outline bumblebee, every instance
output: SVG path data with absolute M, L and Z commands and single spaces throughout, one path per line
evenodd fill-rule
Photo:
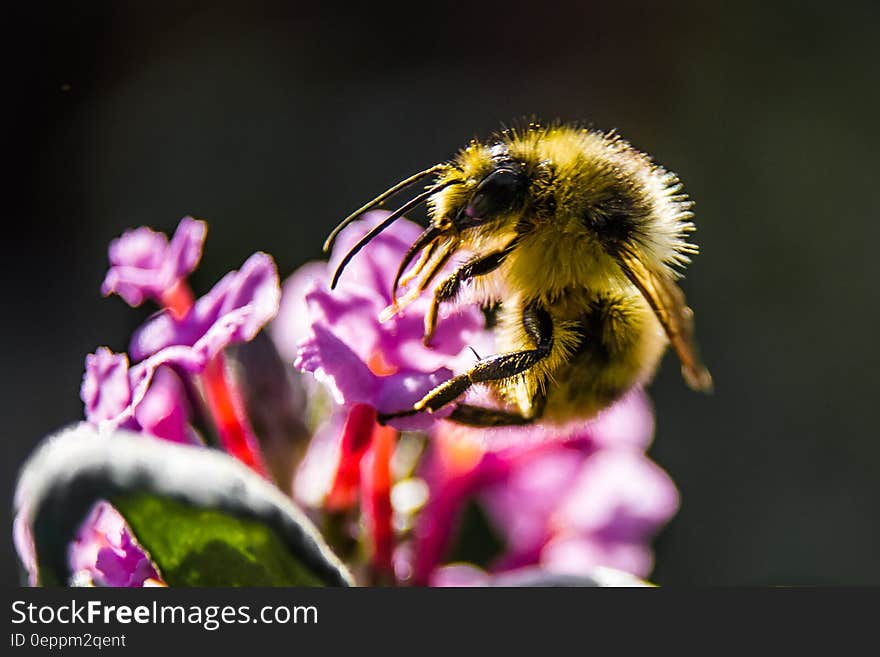
M 342 259 L 331 282 L 334 288 L 347 263 L 378 234 L 406 212 L 427 202 L 431 224 L 410 247 L 398 268 L 386 317 L 395 314 L 428 288 L 453 256 L 464 251 L 473 255 L 433 288 L 433 303 L 425 319 L 425 342 L 429 345 L 442 304 L 456 302 L 465 287 L 470 288 L 471 298 L 484 304 L 500 304 L 496 329 L 499 354 L 481 358 L 467 371 L 434 388 L 411 408 L 383 416 L 381 420 L 455 405 L 448 419 L 475 426 L 522 425 L 543 418 L 553 423 L 594 416 L 630 390 L 650 381 L 668 344 L 676 351 L 686 383 L 698 392 L 711 390 L 712 378 L 700 359 L 694 339 L 692 313 L 676 280 L 698 249 L 688 238 L 694 228 L 692 206 L 677 176 L 657 165 L 617 135 L 573 126 L 529 124 L 526 128 L 505 130 L 486 141 L 472 141 L 449 162 L 439 164 L 405 179 L 345 219 L 328 238 L 324 250 L 329 250 L 339 232 L 363 213 L 420 180 L 432 178 L 432 184 L 368 232 Z M 460 400 L 476 384 L 488 386 L 499 403 L 497 408 L 474 406 Z M 398 300 L 399 287 L 412 283 L 406 295 Z

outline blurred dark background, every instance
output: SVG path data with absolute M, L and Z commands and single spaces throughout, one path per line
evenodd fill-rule
M 877 428 L 878 235 L 880 228 L 877 155 L 880 150 L 880 5 L 873 3 L 716 3 L 474 2 L 465 10 L 435 2 L 398 9 L 364 2 L 360 8 L 293 2 L 114 2 L 20 3 L 6 8 L 3 151 L 7 163 L 2 266 L 5 293 L 3 331 L 4 500 L 10 501 L 18 467 L 40 437 L 82 416 L 78 392 L 85 354 L 104 344 L 121 351 L 144 314 L 100 297 L 108 241 L 129 227 L 146 224 L 169 231 L 188 212 L 211 222 L 207 251 L 193 283 L 203 290 L 258 248 L 274 254 L 283 275 L 318 254 L 322 238 L 339 218 L 395 180 L 449 156 L 469 139 L 522 116 L 587 120 L 601 129 L 613 128 L 680 174 L 696 203 L 700 255 L 683 283 L 697 314 L 700 339 L 718 389 L 710 398 L 688 392 L 669 356 L 652 389 L 659 423 L 652 455 L 676 480 L 683 498 L 682 511 L 658 540 L 655 580 L 665 585 L 880 584 L 880 445 Z M 17 582 L 10 540 L 0 551 L 3 583 Z

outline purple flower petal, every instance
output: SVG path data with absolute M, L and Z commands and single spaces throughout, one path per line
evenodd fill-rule
M 69 548 L 69 556 L 70 566 L 75 578 L 85 575 L 97 585 L 116 587 L 142 587 L 146 579 L 159 579 L 158 573 L 147 555 L 134 540 L 126 525 L 124 518 L 107 502 L 100 502 L 95 505 L 87 518 L 82 524 L 75 540 Z
M 139 405 L 133 409 L 134 419 L 144 432 L 172 442 L 191 444 L 196 442 L 189 424 L 190 412 L 189 405 L 183 383 L 178 375 L 166 367 L 160 367 L 153 377 L 152 383 L 144 395 Z
M 466 501 L 478 493 L 483 487 L 491 485 L 508 475 L 511 463 L 495 453 L 487 452 L 475 441 L 462 439 L 461 435 L 475 430 L 450 423 L 438 423 L 432 433 L 429 453 L 421 466 L 420 473 L 429 489 L 429 500 L 417 517 L 413 533 L 414 551 L 411 569 L 413 582 L 420 585 L 428 582 L 434 569 L 440 565 L 453 537 L 459 514 Z
M 240 270 L 227 274 L 209 293 L 197 300 L 190 312 L 182 319 L 178 319 L 168 312 L 160 313 L 149 320 L 133 335 L 130 347 L 131 358 L 141 360 L 171 345 L 190 345 L 206 359 L 211 358 L 228 345 L 251 340 L 264 325 L 276 315 L 280 298 L 277 270 L 271 256 L 257 252 L 245 262 Z
M 427 374 L 420 371 L 401 371 L 391 376 L 378 377 L 381 385 L 375 408 L 381 413 L 391 413 L 409 409 L 427 393 L 451 377 L 453 372 L 445 368 L 441 368 Z M 423 430 L 429 428 L 435 420 L 447 417 L 453 408 L 449 406 L 432 413 L 421 413 L 416 415 L 398 418 L 389 421 L 389 425 L 401 430 Z
M 540 559 L 541 565 L 548 570 L 553 572 L 576 575 L 588 575 L 598 567 L 612 568 L 641 577 L 646 577 L 653 569 L 653 557 L 651 548 L 646 543 L 599 540 L 592 536 L 573 535 L 554 538 L 543 548 Z
M 327 264 L 323 262 L 311 262 L 302 266 L 283 283 L 279 310 L 276 317 L 268 329 L 279 353 L 285 361 L 293 362 L 297 355 L 299 343 L 309 335 L 312 320 L 306 306 L 306 293 L 322 284 L 326 285 L 327 275 Z
M 491 577 L 486 571 L 469 564 L 462 563 L 458 564 L 453 564 L 436 569 L 431 575 L 430 584 L 433 587 L 485 587 L 490 585 L 491 581 Z
M 349 265 L 335 290 L 328 290 L 329 275 L 349 248 L 372 227 L 387 216 L 387 212 L 373 212 L 343 231 L 337 242 L 329 264 L 312 263 L 299 270 L 285 284 L 282 310 L 271 331 L 281 352 L 289 354 L 297 343 L 296 367 L 312 373 L 329 388 L 338 404 L 348 406 L 357 403 L 368 403 L 381 412 L 405 411 L 432 388 L 451 377 L 450 364 L 456 364 L 463 355 L 472 358 L 466 347 L 485 336 L 483 314 L 474 306 L 445 306 L 431 348 L 423 346 L 424 317 L 431 303 L 430 293 L 426 293 L 407 307 L 403 313 L 384 322 L 379 321 L 380 314 L 391 302 L 390 290 L 396 268 L 408 248 L 422 231 L 417 225 L 402 219 L 376 237 Z M 433 416 L 426 414 L 395 420 L 390 424 L 401 429 L 427 428 L 437 417 L 447 416 L 451 409 L 444 409 Z
M 596 417 L 588 420 L 577 419 L 563 424 L 555 424 L 545 421 L 518 427 L 483 428 L 478 431 L 465 431 L 464 435 L 468 434 L 494 452 L 551 442 L 587 442 L 598 447 L 630 447 L 645 450 L 650 444 L 654 432 L 653 411 L 647 396 L 642 389 L 634 389 Z M 483 390 L 476 389 L 469 393 L 468 402 L 481 406 L 494 406 L 498 404 Z
M 450 359 L 475 342 L 483 331 L 484 319 L 478 309 L 471 306 L 447 306 L 442 309 L 436 332 L 429 348 L 423 344 L 424 318 L 430 304 L 430 294 L 426 293 L 398 315 L 384 322 L 379 322 L 378 317 L 391 300 L 373 290 L 340 286 L 334 291 L 327 290 L 326 281 L 314 276 L 314 268 L 310 267 L 313 276 L 311 287 L 300 287 L 300 280 L 290 286 L 292 292 L 303 292 L 309 320 L 312 325 L 319 323 L 329 327 L 347 343 L 362 360 L 368 361 L 377 354 L 381 354 L 384 363 L 391 367 L 430 371 L 449 364 Z
M 615 568 L 645 576 L 653 565 L 649 539 L 677 512 L 678 494 L 670 478 L 640 450 L 651 435 L 650 409 L 640 392 L 622 401 L 612 420 L 568 426 L 569 435 L 560 439 L 547 435 L 554 427 L 524 428 L 521 433 L 525 441 L 499 449 L 494 439 L 480 439 L 484 431 L 443 423 L 434 429 L 428 466 L 423 474 L 430 491 L 429 501 L 419 517 L 415 533 L 415 576 L 422 582 L 430 578 L 430 572 L 437 567 L 454 532 L 455 517 L 468 499 L 477 499 L 506 545 L 506 552 L 493 564 L 492 571 L 502 572 L 540 564 L 553 572 L 588 575 L 599 565 Z M 442 454 L 468 448 L 484 451 L 481 459 L 450 459 Z M 621 420 L 628 418 L 631 431 L 627 431 Z
M 102 286 L 102 293 L 106 296 L 114 293 L 120 295 L 130 306 L 139 306 L 147 299 L 159 300 L 162 295 L 193 271 L 199 262 L 207 230 L 206 223 L 185 216 L 179 224 L 177 229 L 169 244 L 165 235 L 145 227 L 128 231 L 111 243 L 109 251 L 110 266 Z
M 399 219 L 370 242 L 347 266 L 339 280 L 338 289 L 367 289 L 379 294 L 384 307 L 391 303 L 391 288 L 396 270 L 403 256 L 423 230 L 420 226 L 405 219 Z M 337 238 L 329 262 L 330 272 L 334 271 L 344 256 L 366 233 L 384 220 L 390 213 L 386 211 L 373 211 L 365 214 L 356 222 L 344 229 Z
M 549 453 L 538 453 L 535 459 L 521 459 L 504 482 L 491 487 L 481 497 L 494 525 L 506 539 L 508 550 L 505 557 L 494 566 L 502 571 L 539 562 L 550 570 L 572 574 L 589 574 L 596 566 L 605 566 L 644 576 L 650 572 L 652 561 L 649 539 L 676 513 L 678 505 L 677 491 L 668 476 L 639 451 L 628 449 L 602 449 L 592 452 L 578 452 L 560 445 Z
M 503 573 L 491 574 L 470 564 L 453 564 L 439 568 L 432 573 L 431 585 L 441 587 L 481 587 L 498 586 L 502 587 L 543 586 L 582 586 L 621 587 L 641 587 L 652 586 L 647 582 L 634 576 L 628 572 L 604 566 L 589 567 L 584 563 L 580 563 L 576 558 L 570 565 L 560 564 L 516 567 Z M 638 568 L 644 568 L 644 560 L 634 555 L 626 563 Z M 571 575 L 575 580 L 565 579 Z
M 311 326 L 322 326 L 330 330 L 349 346 L 359 359 L 367 363 L 376 353 L 382 330 L 389 330 L 391 326 L 383 327 L 377 319 L 381 304 L 375 303 L 374 295 L 357 295 L 331 292 L 316 285 L 306 291 L 304 307 L 308 313 Z
M 589 425 L 591 435 L 598 445 L 610 447 L 629 447 L 644 450 L 650 446 L 654 432 L 654 416 L 651 402 L 642 388 L 635 388 L 611 406 L 600 413 Z
M 352 405 L 356 403 L 363 403 L 375 406 L 377 402 L 380 388 L 379 377 L 372 373 L 365 363 L 341 340 L 324 326 L 317 324 L 312 329 L 312 336 L 302 343 L 295 364 L 298 369 L 314 374 L 316 379 L 327 386 L 338 404 Z
M 295 366 L 300 369 L 314 374 L 316 379 L 327 386 L 337 404 L 347 407 L 359 403 L 367 404 L 374 407 L 382 414 L 408 409 L 431 389 L 449 378 L 452 372 L 443 368 L 431 373 L 425 373 L 416 371 L 402 372 L 387 376 L 376 375 L 369 368 L 340 338 L 319 323 L 312 328 L 312 336 L 302 342 Z M 415 416 L 393 420 L 390 424 L 401 429 L 425 428 L 433 422 L 432 416 L 424 413 Z
M 478 331 L 484 324 L 481 313 L 475 308 L 450 305 L 443 309 L 449 321 L 441 321 L 432 348 L 425 348 L 421 343 L 424 316 L 431 302 L 431 296 L 427 291 L 399 316 L 382 323 L 378 321 L 378 316 L 391 302 L 390 289 L 398 262 L 421 231 L 419 226 L 401 219 L 377 237 L 350 263 L 335 290 L 328 289 L 329 276 L 344 253 L 374 225 L 386 217 L 387 212 L 373 212 L 343 231 L 338 240 L 329 264 L 311 263 L 297 271 L 285 285 L 285 312 L 289 308 L 295 319 L 287 319 L 286 314 L 279 314 L 278 322 L 291 328 L 286 332 L 292 340 L 304 337 L 306 326 L 316 323 L 323 323 L 339 334 L 363 360 L 369 360 L 378 350 L 389 365 L 424 371 L 436 369 L 440 365 L 423 363 L 424 358 L 435 359 L 441 354 L 444 362 L 461 351 L 468 339 L 467 333 Z M 303 305 L 308 305 L 308 323 L 302 320 Z
M 554 522 L 560 529 L 604 537 L 609 540 L 636 542 L 647 540 L 677 512 L 679 502 L 677 490 L 667 474 L 640 452 L 625 450 L 601 450 L 587 459 L 554 516 Z
M 98 349 L 95 354 L 87 356 L 81 394 L 85 407 L 86 419 L 97 428 L 108 430 L 123 428 L 145 431 L 173 441 L 191 442 L 190 433 L 185 427 L 185 420 L 188 416 L 188 405 L 180 381 L 170 371 L 161 375 L 158 387 L 153 391 L 154 378 L 163 366 L 175 367 L 188 372 L 199 372 L 205 367 L 205 358 L 197 351 L 189 347 L 171 346 L 130 368 L 126 354 L 115 354 L 105 347 Z
M 315 508 L 320 507 L 331 488 L 339 460 L 340 444 L 345 418 L 344 413 L 335 413 L 315 431 L 310 441 L 305 455 L 299 465 L 294 480 L 293 490 L 295 499 L 304 505 Z
M 129 362 L 126 354 L 115 354 L 105 347 L 101 347 L 93 354 L 86 355 L 86 367 L 81 390 L 81 397 L 85 405 L 85 415 L 92 423 L 97 424 L 118 418 L 130 405 L 132 391 L 129 376 Z
M 539 550 L 551 535 L 550 519 L 559 503 L 577 477 L 585 456 L 577 450 L 561 448 L 539 454 L 520 467 L 516 468 L 506 480 L 488 488 L 480 494 L 480 499 L 493 524 L 503 532 L 506 540 L 508 551 L 519 554 Z

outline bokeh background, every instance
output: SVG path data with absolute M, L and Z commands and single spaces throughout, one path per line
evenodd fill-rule
M 681 512 L 658 540 L 655 581 L 668 585 L 880 584 L 880 441 L 878 437 L 878 281 L 880 110 L 880 3 L 690 3 L 546 2 L 409 3 L 405 8 L 296 2 L 107 2 L 17 3 L 4 11 L 9 49 L 3 96 L 4 187 L 2 360 L 3 498 L 9 507 L 18 466 L 42 435 L 82 416 L 78 392 L 85 354 L 102 344 L 124 351 L 129 333 L 145 316 L 99 294 L 109 240 L 129 227 L 146 224 L 169 231 L 188 212 L 211 222 L 207 251 L 193 283 L 203 290 L 258 248 L 273 253 L 283 274 L 319 255 L 320 241 L 339 218 L 395 180 L 451 155 L 464 142 L 521 116 L 580 120 L 618 131 L 681 176 L 696 203 L 700 255 L 683 284 L 697 313 L 702 350 L 716 377 L 717 393 L 707 398 L 687 391 L 670 356 L 652 387 L 659 427 L 652 455 L 675 478 L 683 496 Z M 3 583 L 17 583 L 10 539 L 0 541 Z

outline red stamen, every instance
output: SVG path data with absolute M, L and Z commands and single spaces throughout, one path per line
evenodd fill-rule
M 268 473 L 260 453 L 259 445 L 247 419 L 242 400 L 236 389 L 231 384 L 227 376 L 224 355 L 220 352 L 210 360 L 200 377 L 207 403 L 212 415 L 221 443 L 225 450 L 263 476 L 268 478 Z
M 397 431 L 390 427 L 384 427 L 377 424 L 374 429 L 372 444 L 362 464 L 362 503 L 366 526 L 372 549 L 371 560 L 374 573 L 379 581 L 386 579 L 393 573 L 392 561 L 394 541 L 391 498 L 391 472 L 390 463 L 397 438 Z
M 163 293 L 161 297 L 161 304 L 178 320 L 183 318 L 188 314 L 194 303 L 194 298 L 192 292 L 186 282 L 181 279 L 170 288 Z
M 350 508 L 356 501 L 361 477 L 360 468 L 362 459 L 372 441 L 377 414 L 374 408 L 365 404 L 355 404 L 350 410 L 343 428 L 338 465 L 330 490 L 323 503 L 327 510 L 336 511 Z

